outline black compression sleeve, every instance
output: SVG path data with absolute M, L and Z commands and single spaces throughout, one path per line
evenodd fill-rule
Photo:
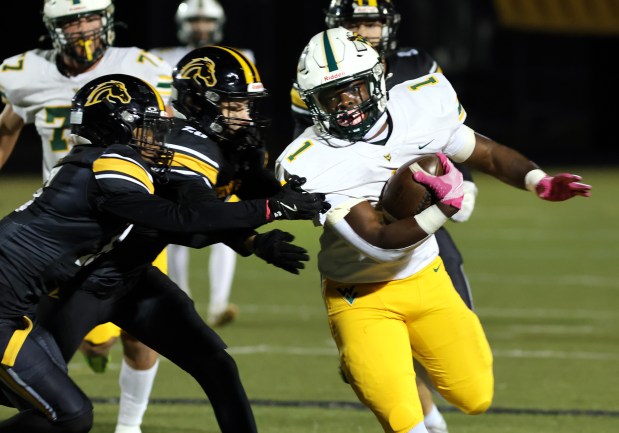
M 259 227 L 267 222 L 267 207 L 265 199 L 250 200 L 232 203 L 227 203 L 217 200 L 196 202 L 188 205 L 180 205 L 160 197 L 153 195 L 134 193 L 97 198 L 97 203 L 99 210 L 129 222 L 157 230 L 180 233 L 208 233 L 213 231 Z

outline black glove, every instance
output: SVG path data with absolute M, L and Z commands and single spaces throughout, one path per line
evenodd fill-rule
M 299 269 L 305 268 L 304 261 L 308 261 L 309 257 L 305 249 L 290 243 L 294 238 L 293 234 L 277 229 L 268 232 L 256 235 L 254 241 L 254 254 L 264 260 L 268 263 L 292 273 L 299 274 Z
M 268 199 L 268 204 L 270 211 L 269 221 L 276 219 L 298 220 L 301 219 L 312 219 L 319 213 L 325 213 L 331 206 L 325 201 L 325 195 L 320 193 L 307 193 L 301 187 L 306 181 L 306 179 L 293 175 L 277 194 Z

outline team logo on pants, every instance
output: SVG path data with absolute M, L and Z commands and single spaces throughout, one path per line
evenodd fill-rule
M 347 302 L 348 304 L 352 305 L 357 296 L 357 293 L 355 289 L 355 286 L 352 286 L 348 287 L 338 288 L 337 290 Z

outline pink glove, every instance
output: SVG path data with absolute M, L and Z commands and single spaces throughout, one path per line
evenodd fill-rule
M 444 170 L 444 174 L 440 176 L 434 176 L 422 171 L 414 172 L 413 179 L 431 189 L 440 202 L 451 206 L 457 209 L 461 209 L 464 194 L 463 185 L 463 178 L 462 174 L 445 155 L 441 153 L 436 153 L 441 161 Z
M 586 197 L 590 196 L 591 185 L 576 182 L 581 180 L 581 176 L 567 173 L 562 173 L 552 177 L 547 175 L 541 179 L 535 188 L 538 197 L 550 201 L 563 201 L 578 195 Z

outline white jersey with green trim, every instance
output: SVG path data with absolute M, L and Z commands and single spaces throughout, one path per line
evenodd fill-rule
M 72 98 L 77 90 L 93 79 L 103 75 L 118 73 L 132 75 L 142 79 L 157 89 L 167 104 L 171 90 L 171 68 L 169 64 L 148 52 L 136 47 L 112 47 L 107 49 L 99 63 L 91 70 L 70 78 L 60 73 L 56 64 L 56 52 L 52 50 L 32 50 L 6 59 L 0 66 L 0 89 L 4 101 L 10 103 L 15 113 L 21 117 L 26 124 L 34 124 L 42 141 L 43 157 L 43 178 L 47 179 L 51 169 L 57 161 L 68 153 L 71 147 L 69 143 L 70 129 L 69 118 Z
M 307 178 L 302 188 L 309 192 L 324 193 L 331 206 L 330 212 L 337 211 L 338 206 L 353 199 L 363 199 L 376 206 L 384 184 L 397 168 L 417 156 L 441 152 L 451 156 L 466 152 L 465 146 L 470 148 L 471 129 L 463 125 L 466 115 L 452 86 L 442 74 L 436 73 L 401 83 L 390 90 L 387 112 L 390 124 L 390 131 L 387 140 L 373 143 L 364 141 L 352 143 L 316 133 L 316 128 L 309 127 L 283 151 L 276 161 L 276 176 L 283 181 L 293 174 Z M 318 257 L 318 267 L 323 276 L 339 282 L 364 283 L 394 280 L 405 278 L 423 269 L 438 255 L 438 247 L 434 236 L 429 237 L 409 254 L 396 261 L 379 263 L 364 255 L 339 236 L 325 224 L 327 216 L 321 214 L 314 224 L 325 226 L 320 240 L 321 248 Z

